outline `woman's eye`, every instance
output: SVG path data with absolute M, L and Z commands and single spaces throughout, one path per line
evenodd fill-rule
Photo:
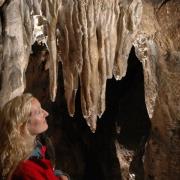
M 38 115 L 42 112 L 39 110 L 38 112 L 37 110 L 35 114 Z

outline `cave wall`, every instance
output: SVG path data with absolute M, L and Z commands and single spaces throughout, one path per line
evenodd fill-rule
M 0 10 L 1 20 L 0 27 L 1 33 L 0 40 L 1 44 L 0 49 L 0 78 L 1 82 L 0 97 L 1 106 L 10 99 L 24 91 L 26 86 L 25 78 L 25 74 L 31 51 L 31 45 L 36 42 L 46 44 L 49 53 L 46 61 L 44 65 L 49 75 L 49 81 L 44 88 L 48 88 L 49 92 L 49 99 L 56 102 L 58 69 L 58 61 L 62 63 L 64 89 L 69 114 L 72 116 L 75 114 L 75 102 L 77 89 L 81 89 L 81 106 L 83 115 L 87 122 L 93 132 L 96 130 L 96 125 L 97 117 L 101 117 L 105 109 L 106 80 L 114 76 L 118 81 L 126 75 L 127 65 L 127 61 L 132 45 L 134 45 L 137 57 L 142 62 L 144 74 L 145 96 L 146 107 L 152 124 L 152 130 L 150 138 L 146 146 L 145 159 L 144 157 L 145 179 L 178 179 L 180 170 L 180 141 L 179 143 L 180 126 L 179 122 L 180 118 L 180 88 L 179 84 L 180 64 L 180 25 L 179 27 L 180 3 L 178 0 L 160 0 L 156 1 L 144 0 L 116 0 L 112 1 L 104 0 L 98 1 L 82 0 L 84 1 L 72 0 L 65 1 L 57 0 L 47 0 L 43 1 L 35 0 L 12 0 L 10 1 L 0 1 Z
M 160 4 L 156 3 L 151 3 L 157 8 L 154 8 L 154 13 L 151 8 L 146 10 L 146 12 L 153 12 L 153 16 L 156 20 L 149 21 L 150 17 L 147 22 L 149 23 L 143 27 L 147 35 L 149 30 L 153 31 L 149 40 L 148 37 L 145 41 L 149 41 L 148 45 L 143 49 L 147 49 L 143 52 L 144 60 L 144 71 L 146 77 L 146 68 L 147 70 L 147 79 L 145 76 L 145 90 L 148 94 L 146 102 L 147 107 L 148 109 L 148 101 L 153 103 L 153 94 L 158 96 L 157 97 L 154 104 L 154 114 L 152 114 L 151 119 L 152 127 L 150 140 L 148 142 L 146 148 L 144 164 L 145 164 L 145 173 L 147 179 L 179 179 L 180 175 L 180 166 L 179 159 L 180 161 L 179 146 L 179 133 L 180 135 L 179 126 L 179 114 L 180 110 L 179 105 L 179 94 L 180 90 L 179 81 L 180 66 L 179 65 L 180 59 L 179 55 L 180 45 L 179 40 L 180 34 L 178 22 L 179 22 L 179 1 L 165 1 Z M 149 94 L 147 89 L 150 90 Z M 148 6 L 144 7 L 148 9 Z

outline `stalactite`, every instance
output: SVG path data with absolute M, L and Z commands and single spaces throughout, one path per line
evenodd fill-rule
M 106 80 L 114 75 L 118 81 L 125 75 L 127 66 L 127 60 L 137 26 L 139 22 L 134 17 L 137 13 L 140 20 L 141 12 L 141 1 L 132 1 L 130 6 L 128 2 L 117 0 L 113 1 L 103 0 L 99 1 L 83 0 L 79 1 L 75 0 L 61 1 L 62 0 L 30 1 L 26 1 L 21 1 L 22 5 L 29 4 L 29 9 L 21 16 L 25 18 L 25 21 L 20 21 L 20 25 L 27 24 L 31 21 L 34 23 L 32 27 L 28 27 L 25 32 L 21 30 L 21 37 L 18 41 L 22 47 L 26 47 L 25 45 L 27 42 L 29 48 L 34 41 L 46 43 L 46 36 L 47 38 L 47 45 L 49 52 L 49 63 L 50 93 L 51 100 L 54 101 L 56 96 L 57 86 L 57 76 L 58 72 L 57 67 L 58 60 L 56 55 L 60 55 L 60 61 L 62 61 L 64 82 L 65 95 L 70 116 L 73 116 L 75 112 L 75 102 L 76 92 L 79 87 L 81 90 L 81 102 L 82 112 L 86 120 L 92 131 L 95 131 L 97 116 L 101 117 L 105 109 Z M 11 86 L 15 89 L 22 88 L 16 91 L 21 94 L 24 90 L 23 75 L 27 64 L 27 59 L 25 66 L 21 66 L 22 70 L 16 73 L 19 68 L 16 62 L 17 67 L 13 69 L 11 77 L 19 76 L 18 84 Z M 4 55 L 5 61 L 9 62 L 8 58 L 11 57 L 15 58 L 21 61 L 19 55 L 6 55 L 6 50 L 9 44 L 4 45 Z M 4 42 L 15 43 L 9 46 L 14 46 L 17 42 L 12 38 Z M 4 84 L 8 84 L 7 81 L 10 81 L 4 79 L 2 87 L 7 88 Z M 5 79 L 9 76 L 5 75 L 6 69 L 2 75 Z M 23 51 L 25 57 L 28 58 L 29 53 L 24 53 Z M 1 91 L 2 97 L 4 97 L 4 90 Z M 46 25 L 47 33 L 43 29 Z M 33 39 L 31 39 L 31 32 L 33 32 Z M 14 53 L 9 50 L 7 53 Z M 12 1 L 7 7 L 12 3 L 17 1 Z M 11 95 L 14 90 L 11 90 L 10 93 Z M 28 13 L 30 14 L 26 17 L 24 17 Z M 12 5 L 9 9 L 13 9 Z M 22 61 L 25 62 L 22 56 Z M 3 12 L 7 13 L 7 10 Z M 21 9 L 19 12 L 23 12 Z M 9 18 L 8 16 L 6 22 Z
M 44 14 L 47 19 L 48 23 L 47 22 L 48 30 L 48 34 L 47 43 L 49 50 L 49 71 L 50 85 L 49 90 L 50 88 L 50 96 L 52 101 L 55 101 L 57 90 L 57 76 L 58 72 L 57 63 L 57 55 L 56 32 L 56 28 L 58 17 L 58 12 L 60 8 L 61 4 L 61 0 L 56 0 L 50 1 L 52 0 L 47 0 L 43 3 L 45 3 L 45 10 Z
M 5 1 L 6 0 L 0 0 L 0 8 L 2 6 Z
M 64 83 L 65 95 L 69 112 L 70 115 L 73 116 L 75 111 L 75 100 L 76 92 L 78 88 L 78 72 L 80 72 L 82 68 L 82 36 L 81 27 L 78 16 L 78 6 L 77 2 L 72 1 L 68 1 L 63 4 L 61 11 L 59 12 L 58 27 L 60 33 L 58 37 L 58 41 L 60 54 L 63 68 L 63 73 Z
M 145 99 L 149 116 L 152 119 L 155 103 L 158 91 L 157 87 L 156 66 L 158 54 L 158 51 L 156 43 L 145 35 L 146 34 L 142 35 L 143 34 L 139 35 L 134 43 L 134 45 L 136 48 L 136 52 L 137 56 L 141 61 L 143 65 L 144 73 L 145 91 Z
M 80 78 L 81 98 L 81 102 L 82 112 L 86 120 L 92 131 L 95 131 L 97 116 L 101 117 L 105 109 L 105 103 L 106 81 L 108 78 L 112 78 L 113 74 L 119 80 L 125 75 L 127 66 L 127 60 L 132 44 L 132 40 L 136 31 L 136 28 L 139 22 L 135 19 L 133 19 L 134 14 L 137 14 L 137 10 L 142 9 L 140 1 L 132 1 L 130 8 L 128 4 L 117 0 L 113 1 L 93 1 L 87 0 L 75 1 L 71 1 L 67 1 L 62 4 L 62 8 L 59 13 L 58 27 L 60 32 L 59 40 L 59 48 L 61 53 L 61 57 L 63 65 L 63 69 L 65 93 L 66 98 L 70 115 L 73 116 L 74 112 L 75 93 L 78 87 L 78 77 Z M 142 11 L 138 11 L 140 16 Z
M 28 64 L 29 55 L 31 51 L 31 46 L 34 42 L 47 43 L 47 47 L 49 51 L 49 64 L 50 94 L 51 100 L 54 101 L 56 97 L 57 83 L 57 76 L 58 72 L 57 67 L 59 61 L 62 61 L 65 95 L 69 113 L 72 117 L 75 113 L 75 101 L 77 89 L 80 88 L 81 98 L 81 106 L 83 115 L 92 131 L 95 133 L 97 117 L 101 117 L 105 109 L 106 79 L 114 77 L 118 80 L 125 76 L 127 68 L 127 61 L 131 47 L 135 46 L 137 56 L 143 65 L 145 85 L 145 99 L 148 112 L 152 122 L 152 137 L 147 147 L 146 160 L 146 175 L 150 174 L 150 177 L 165 178 L 180 172 L 177 165 L 178 161 L 176 155 L 171 158 L 172 153 L 179 154 L 178 146 L 179 94 L 179 51 L 180 47 L 179 42 L 179 4 L 179 0 L 161 0 L 157 1 L 153 0 L 67 0 L 14 0 L 8 1 L 0 0 L 0 107 L 10 99 L 17 95 L 22 94 L 26 86 L 24 73 Z M 163 153 L 160 153 L 158 161 L 156 158 L 155 147 L 156 145 L 160 152 L 165 152 L 167 157 L 165 159 Z M 166 143 L 171 149 L 171 153 L 165 148 Z M 171 161 L 169 164 L 166 163 L 167 159 Z M 171 166 L 171 173 L 167 170 Z M 161 171 L 158 167 L 163 167 Z M 169 174 L 164 174 L 165 170 Z

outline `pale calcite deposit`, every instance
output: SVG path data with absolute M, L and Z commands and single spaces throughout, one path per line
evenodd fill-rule
M 58 62 L 61 61 L 63 69 L 65 96 L 67 103 L 69 113 L 72 117 L 75 112 L 75 100 L 78 87 L 81 92 L 81 106 L 83 115 L 92 131 L 95 132 L 97 117 L 101 117 L 105 109 L 106 83 L 106 79 L 114 77 L 119 80 L 126 75 L 127 65 L 127 60 L 132 46 L 135 47 L 136 54 L 143 66 L 145 87 L 145 100 L 149 116 L 152 123 L 152 133 L 146 147 L 145 158 L 145 178 L 161 180 L 170 179 L 177 180 L 180 176 L 180 111 L 180 15 L 180 0 L 174 0 L 107 0 L 31 0 L 13 0 L 9 1 L 0 1 L 1 10 L 0 37 L 0 72 L 1 78 L 0 101 L 1 107 L 10 99 L 19 94 L 23 93 L 26 85 L 24 75 L 28 62 L 29 55 L 31 51 L 31 46 L 36 40 L 40 43 L 42 42 L 46 44 L 49 52 L 49 59 L 47 67 L 49 67 L 50 91 L 51 100 L 55 101 L 57 88 Z M 35 17 L 38 17 L 38 24 Z

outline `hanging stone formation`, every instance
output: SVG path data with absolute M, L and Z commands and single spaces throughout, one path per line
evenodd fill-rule
M 83 115 L 92 131 L 95 132 L 97 117 L 101 118 L 105 108 L 106 80 L 110 79 L 114 76 L 116 80 L 121 80 L 126 74 L 128 56 L 133 45 L 138 59 L 142 62 L 144 74 L 145 100 L 149 116 L 151 118 L 152 128 L 151 136 L 146 148 L 145 157 L 145 173 L 147 178 L 162 179 L 166 179 L 179 176 L 180 168 L 179 164 L 180 160 L 179 124 L 180 116 L 180 28 L 179 24 L 180 18 L 180 0 L 67 0 L 18 0 L 4 1 L 0 1 L 1 10 L 0 33 L 0 78 L 1 82 L 0 95 L 0 103 L 1 107 L 10 99 L 22 93 L 26 87 L 25 74 L 31 50 L 31 46 L 34 42 L 43 43 L 47 46 L 49 53 L 48 63 L 50 84 L 50 97 L 53 102 L 56 98 L 57 88 L 58 62 L 62 62 L 65 96 L 70 117 L 75 114 L 75 101 L 77 89 L 80 89 L 81 105 Z

